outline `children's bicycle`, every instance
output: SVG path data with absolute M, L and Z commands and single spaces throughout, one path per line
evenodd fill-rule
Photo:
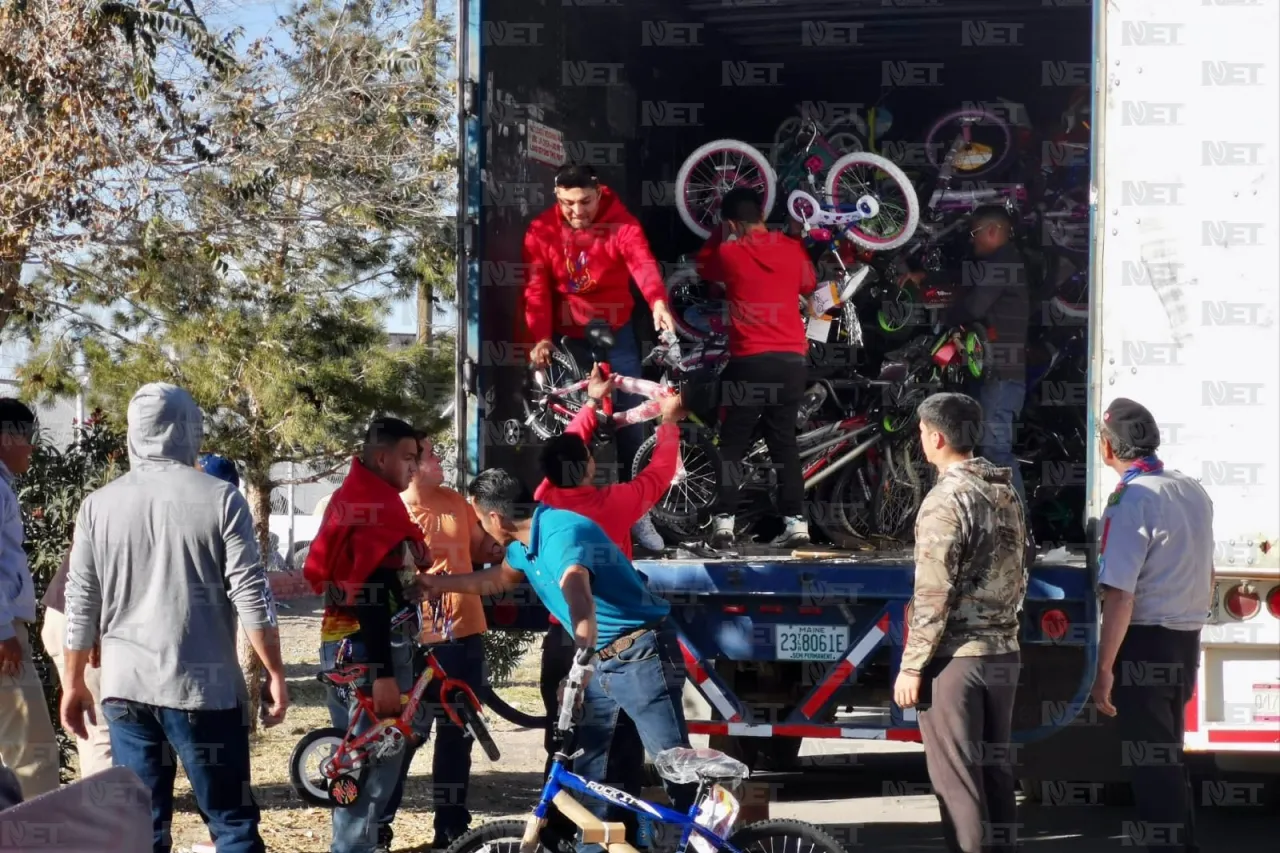
M 425 667 L 409 693 L 402 695 L 402 713 L 396 718 L 378 719 L 370 694 L 357 685 L 368 677 L 368 665 L 347 662 L 349 643 L 345 641 L 334 669 L 316 674 L 318 681 L 337 690 L 345 702 L 354 697 L 357 703 L 346 730 L 330 726 L 308 733 L 296 744 L 289 761 L 290 783 L 301 799 L 312 805 L 328 808 L 356 806 L 362 800 L 364 774 L 372 765 L 402 753 L 410 741 L 421 742 L 422 731 L 435 703 L 423 701 L 428 685 L 438 683 L 437 700 L 447 718 L 478 742 L 490 761 L 497 761 L 501 756 L 484 719 L 481 702 L 469 684 L 449 677 L 438 661 L 431 646 L 426 646 Z M 408 607 L 393 616 L 392 632 L 417 626 L 419 618 L 417 607 Z M 445 621 L 441 599 L 426 603 L 438 631 L 450 640 L 452 626 Z M 365 720 L 374 723 L 360 735 L 354 733 Z
M 447 853 L 573 853 L 576 838 L 567 837 L 568 823 L 575 827 L 584 844 L 601 844 L 608 853 L 639 853 L 627 839 L 623 823 L 601 820 L 580 803 L 570 792 L 626 809 L 652 824 L 658 837 L 667 835 L 660 830 L 667 827 L 680 833 L 678 853 L 691 849 L 700 853 L 748 853 L 799 850 L 808 853 L 845 853 L 841 843 L 816 826 L 796 820 L 767 820 L 734 829 L 741 806 L 731 790 L 750 774 L 746 765 L 714 749 L 669 748 L 655 756 L 654 765 L 663 779 L 675 784 L 698 784 L 697 793 L 689 812 L 682 813 L 573 773 L 568 765 L 580 752 L 570 753 L 566 745 L 573 737 L 573 713 L 584 684 L 571 673 L 561 704 L 558 729 L 562 739 L 538 802 L 527 820 L 500 820 L 486 823 L 460 836 L 448 849 Z M 575 669 L 589 669 L 590 653 L 583 651 L 575 661 Z M 551 819 L 554 808 L 566 821 Z

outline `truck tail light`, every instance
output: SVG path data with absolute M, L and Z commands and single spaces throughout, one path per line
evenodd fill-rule
M 1253 587 L 1247 584 L 1240 584 L 1231 588 L 1224 597 L 1224 605 L 1227 611 L 1233 618 L 1243 621 L 1254 617 L 1259 612 L 1261 605 L 1260 599 Z
M 1271 590 L 1267 599 L 1267 608 L 1269 612 L 1273 617 L 1280 618 L 1280 585 Z
M 1040 620 L 1040 628 L 1044 635 L 1053 640 L 1060 640 L 1067 635 L 1070 625 L 1069 616 L 1061 609 L 1049 609 L 1042 614 Z

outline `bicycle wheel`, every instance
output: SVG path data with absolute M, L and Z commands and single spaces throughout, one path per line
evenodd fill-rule
M 890 445 L 885 451 L 887 457 L 881 469 L 881 478 L 877 487 L 874 513 L 877 532 L 884 537 L 911 541 L 910 532 L 923 496 L 920 486 L 902 475 L 901 468 L 891 457 L 902 454 L 901 444 L 897 446 Z
M 676 176 L 675 185 L 677 208 L 682 221 L 696 234 L 705 239 L 711 235 L 711 228 L 719 223 L 720 202 L 726 193 L 737 187 L 750 187 L 762 196 L 764 214 L 767 219 L 775 200 L 776 177 L 773 169 L 763 154 L 749 144 L 731 139 L 719 139 L 700 146 L 682 164 Z
M 751 824 L 735 831 L 727 841 L 742 853 L 845 853 L 845 848 L 833 837 L 818 827 L 801 821 L 788 819 L 770 819 Z
M 483 824 L 462 834 L 447 848 L 446 853 L 519 853 L 527 823 L 527 820 L 507 819 Z M 539 850 L 550 853 L 556 849 L 555 845 L 549 846 L 540 839 Z
M 542 406 L 540 402 L 545 396 L 558 388 L 562 388 L 583 378 L 581 370 L 571 355 L 558 350 L 553 350 L 550 363 L 547 368 L 539 370 L 530 367 L 526 389 L 523 399 L 525 421 L 537 437 L 543 441 L 562 434 L 570 419 Z M 565 401 L 574 409 L 585 403 L 585 390 L 568 396 Z
M 345 737 L 345 731 L 334 727 L 327 727 L 310 732 L 300 739 L 292 752 L 289 762 L 289 774 L 291 786 L 301 799 L 311 805 L 326 808 L 338 807 L 329 794 L 330 779 L 328 775 L 334 756 L 339 750 Z M 364 767 L 359 764 L 342 775 L 354 779 L 358 791 Z M 347 804 L 348 807 L 359 800 L 358 795 L 356 800 Z M 314 762 L 314 771 L 310 768 Z
M 945 164 L 944 160 L 958 135 L 968 126 L 970 136 L 952 158 L 955 173 L 969 179 L 989 177 L 1009 163 L 1013 147 L 1012 133 L 1009 124 L 989 111 L 979 108 L 963 108 L 945 114 L 938 119 L 925 138 L 925 151 L 931 166 L 936 170 L 941 170 Z M 947 126 L 954 124 L 956 131 L 946 133 Z
M 865 151 L 841 156 L 828 171 L 825 187 L 827 197 L 837 208 L 856 205 L 859 199 L 868 195 L 875 198 L 879 206 L 877 215 L 849 226 L 851 240 L 862 248 L 874 251 L 888 251 L 905 245 L 913 236 L 919 224 L 920 206 L 915 189 L 901 168 L 886 158 Z
M 816 500 L 808 503 L 810 522 L 836 547 L 849 550 L 858 550 L 866 547 L 867 543 L 863 537 L 854 535 L 845 527 L 844 510 L 839 489 L 842 483 L 838 473 L 817 488 Z
M 874 487 L 874 470 L 865 462 L 852 465 L 838 476 L 832 490 L 831 506 L 833 515 L 848 538 L 853 542 L 867 543 L 875 531 L 873 507 L 876 495 Z
M 690 438 L 688 430 L 682 430 L 679 448 L 679 463 L 673 483 L 651 510 L 651 520 L 686 537 L 698 527 L 700 515 L 712 507 L 717 498 L 721 466 L 718 450 L 705 430 L 696 429 Z M 658 439 L 656 434 L 647 439 L 638 449 L 633 462 L 633 476 L 637 475 L 649 464 Z

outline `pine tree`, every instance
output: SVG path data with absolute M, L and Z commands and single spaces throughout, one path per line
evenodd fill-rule
M 445 33 L 433 22 L 416 22 L 412 3 L 309 0 L 280 22 L 292 43 L 282 48 L 263 41 L 250 46 L 234 78 L 209 92 L 202 121 L 208 129 L 208 161 L 157 195 L 146 216 L 125 224 L 118 245 L 100 247 L 75 265 L 46 270 L 44 289 L 67 294 L 52 320 L 35 332 L 36 352 L 19 373 L 28 393 L 72 394 L 80 359 L 92 401 L 118 419 L 139 385 L 163 379 L 187 388 L 209 416 L 205 448 L 237 460 L 264 554 L 268 546 L 271 491 L 285 483 L 273 474 L 281 462 L 295 462 L 312 480 L 344 469 L 373 415 L 394 414 L 430 429 L 453 391 L 451 340 L 390 349 L 383 321 L 394 302 L 411 295 L 445 249 L 436 242 L 453 178 L 453 151 L 448 136 L 452 97 L 436 61 Z M 251 701 L 257 701 L 255 662 L 248 660 Z

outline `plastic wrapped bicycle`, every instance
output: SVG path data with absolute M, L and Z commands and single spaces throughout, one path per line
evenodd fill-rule
M 630 811 L 653 825 L 655 838 L 679 833 L 678 851 L 694 850 L 698 853 L 773 853 L 798 849 L 807 853 L 846 853 L 841 843 L 814 825 L 794 820 L 766 820 L 738 828 L 734 827 L 741 807 L 732 790 L 750 774 L 746 765 L 714 749 L 669 748 L 655 756 L 654 766 L 664 779 L 675 784 L 698 784 L 693 804 L 686 813 L 640 799 L 615 788 L 573 773 L 569 767 L 576 755 L 565 745 L 573 741 L 574 711 L 584 683 L 571 673 L 561 704 L 559 726 L 562 738 L 537 805 L 527 820 L 500 820 L 486 823 L 460 836 L 446 853 L 572 853 L 578 834 L 584 844 L 600 844 L 610 853 L 638 853 L 621 822 L 600 820 L 572 796 L 571 792 Z M 574 667 L 580 671 L 590 667 L 588 652 L 580 652 Z M 564 820 L 550 820 L 556 811 Z

